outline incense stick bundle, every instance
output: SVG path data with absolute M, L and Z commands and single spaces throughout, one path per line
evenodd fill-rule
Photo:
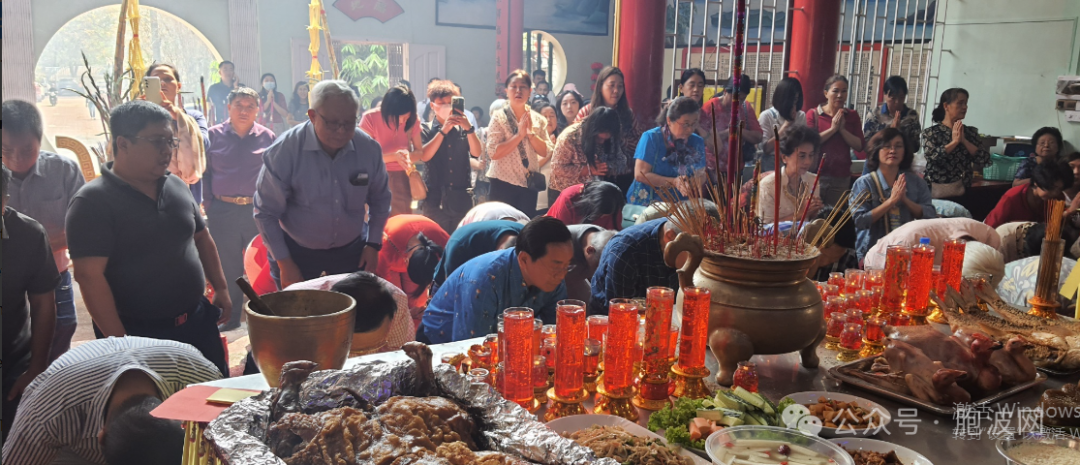
M 773 237 L 774 247 L 774 255 L 779 247 L 779 227 L 780 205 L 781 201 L 783 180 L 781 174 L 782 172 L 781 163 L 779 133 L 778 129 L 775 125 L 773 128 L 774 136 L 774 183 L 775 187 L 774 212 L 773 211 L 774 221 Z

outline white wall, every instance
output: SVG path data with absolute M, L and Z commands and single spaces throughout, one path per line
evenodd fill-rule
M 468 107 L 477 105 L 486 109 L 494 98 L 495 56 L 495 30 L 483 29 L 437 26 L 435 22 L 435 0 L 397 0 L 405 12 L 384 24 L 373 18 L 364 18 L 355 22 L 332 6 L 333 1 L 327 0 L 326 10 L 332 35 L 337 40 L 352 40 L 446 46 L 446 77 L 462 85 Z M 259 8 L 263 72 L 275 73 L 282 80 L 291 75 L 290 46 L 294 38 L 308 41 L 306 27 L 308 20 L 307 1 L 263 0 Z M 563 34 L 554 34 L 566 53 L 568 64 L 568 82 L 575 83 L 582 92 L 588 92 L 592 72 L 589 66 L 594 62 L 610 63 L 612 46 L 610 34 L 606 37 Z M 413 81 L 416 86 L 425 84 Z
M 942 50 L 940 62 L 934 63 L 932 75 L 939 74 L 938 83 L 931 79 L 929 89 L 935 103 L 941 92 L 950 87 L 964 87 L 971 95 L 966 123 L 978 127 L 981 133 L 999 136 L 1018 135 L 1029 136 L 1040 127 L 1051 126 L 1060 128 L 1065 139 L 1074 146 L 1080 146 L 1080 123 L 1064 122 L 1064 113 L 1055 110 L 1054 84 L 1058 75 L 1080 74 L 1080 0 L 942 0 L 945 4 L 945 25 L 935 44 L 935 52 Z M 930 124 L 930 114 L 926 112 L 926 125 Z M 939 21 L 942 13 L 939 5 Z

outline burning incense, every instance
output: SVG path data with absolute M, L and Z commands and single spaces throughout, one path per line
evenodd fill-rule
M 774 245 L 774 255 L 779 245 L 779 228 L 780 206 L 781 201 L 783 180 L 782 176 L 779 134 L 778 128 L 774 125 L 773 129 L 774 135 L 774 185 L 775 183 L 774 215 L 773 239 Z
M 746 22 L 747 0 L 739 0 L 736 4 L 736 18 L 732 59 L 732 86 L 731 119 L 729 125 L 728 150 L 729 157 L 728 161 L 727 172 L 729 182 L 733 182 L 739 169 L 731 155 L 736 153 L 739 143 L 737 132 L 740 116 L 740 108 L 742 101 L 740 94 L 742 75 L 742 60 L 744 53 L 744 41 Z

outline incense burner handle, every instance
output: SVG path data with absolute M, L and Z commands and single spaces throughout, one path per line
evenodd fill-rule
M 677 269 L 679 277 L 679 284 L 681 288 L 690 287 L 694 287 L 693 277 L 700 265 L 704 256 L 704 247 L 700 237 L 686 233 L 680 233 L 675 239 L 667 244 L 665 248 L 664 255 L 665 262 L 669 267 L 676 268 L 679 255 L 685 252 L 689 254 L 689 259 L 682 267 Z

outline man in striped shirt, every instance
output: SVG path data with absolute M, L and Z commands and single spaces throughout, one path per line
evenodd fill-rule
M 148 414 L 164 399 L 190 385 L 219 379 L 221 375 L 217 367 L 192 346 L 177 342 L 128 336 L 123 338 L 108 338 L 89 342 L 71 350 L 59 358 L 27 388 L 3 450 L 3 464 L 49 465 L 62 453 L 92 464 L 180 464 L 185 433 L 179 423 L 153 418 Z

